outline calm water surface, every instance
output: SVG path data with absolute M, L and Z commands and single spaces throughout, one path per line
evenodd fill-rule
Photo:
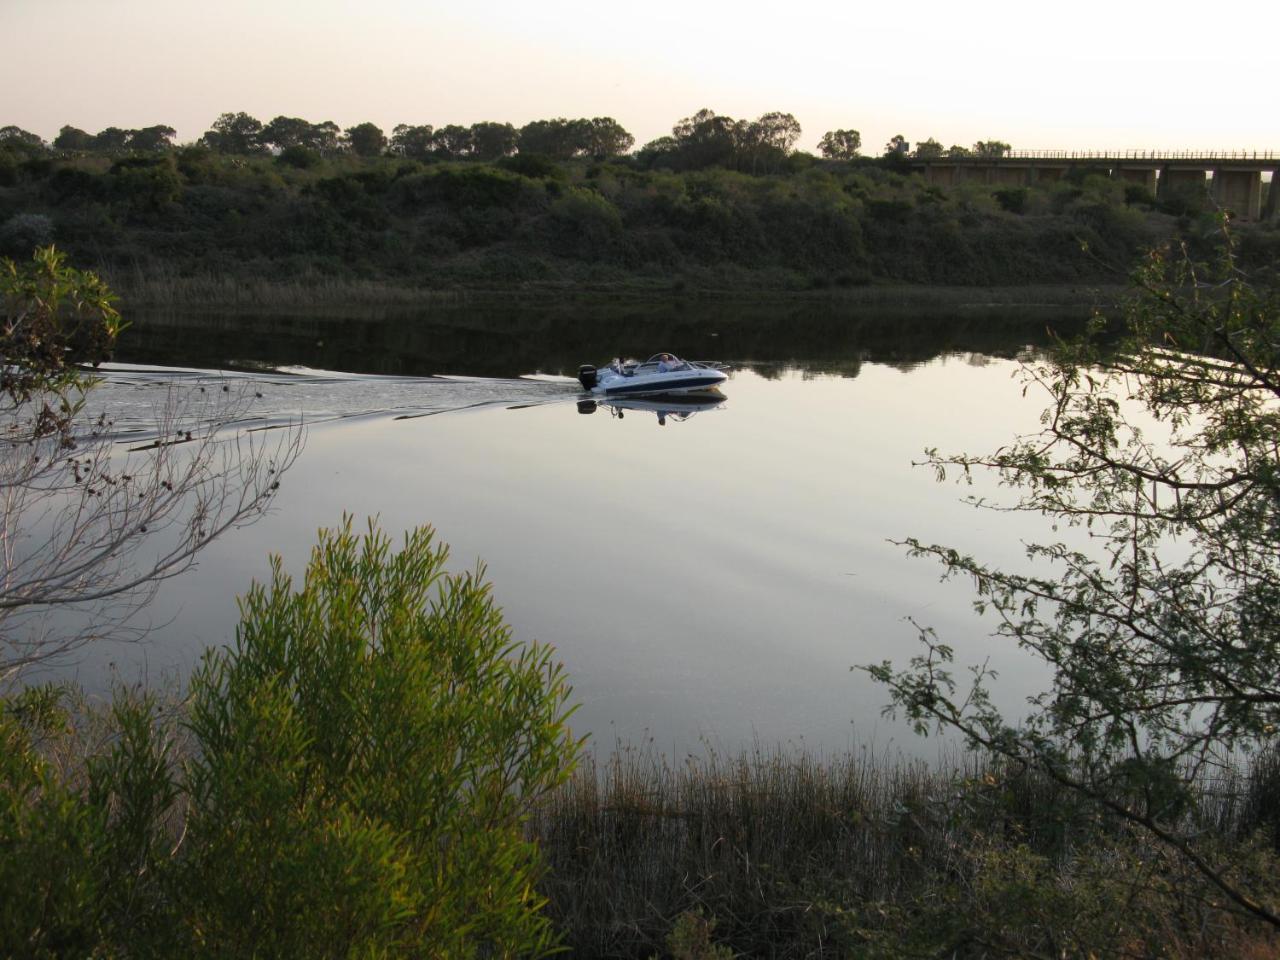
M 220 374 L 253 377 L 264 420 L 306 418 L 306 446 L 268 517 L 213 544 L 193 571 L 165 586 L 151 614 L 157 630 L 146 644 L 97 649 L 76 668 L 90 686 L 105 684 L 112 665 L 123 678 L 183 676 L 205 648 L 233 638 L 237 596 L 268 573 L 267 555 L 279 552 L 289 570 L 300 574 L 318 528 L 337 524 L 344 513 L 376 517 L 390 533 L 429 523 L 452 548 L 453 570 L 483 563 L 517 639 L 552 642 L 567 666 L 580 707 L 574 725 L 603 748 L 646 740 L 669 752 L 796 742 L 827 751 L 866 745 L 929 756 L 938 750 L 880 715 L 885 694 L 850 665 L 890 659 L 905 661 L 916 649 L 912 617 L 955 647 L 960 664 L 987 660 L 1002 673 L 998 702 L 1014 709 L 1042 678 L 1032 663 L 987 635 L 991 626 L 972 613 L 970 584 L 939 583 L 939 569 L 889 541 L 911 536 L 952 545 L 995 561 L 1019 562 L 1022 540 L 1045 532 L 1027 518 L 976 511 L 960 502 L 964 489 L 936 483 L 930 470 L 912 466 L 925 447 L 986 452 L 1035 427 L 1039 402 L 1023 398 L 1014 355 L 1032 338 L 1014 323 L 1003 340 L 971 319 L 960 319 L 981 334 L 981 352 L 948 342 L 937 352 L 920 336 L 881 359 L 884 347 L 816 338 L 824 353 L 810 362 L 762 342 L 745 349 L 730 325 L 697 331 L 702 343 L 651 340 L 652 348 L 704 355 L 715 338 L 738 365 L 719 405 L 693 410 L 580 408 L 577 384 L 554 374 L 609 355 L 583 352 L 566 361 L 547 356 L 516 357 L 482 377 L 427 378 L 428 373 L 474 373 L 475 364 L 426 358 L 408 374 L 375 377 L 305 371 Z M 110 373 L 105 395 L 120 409 L 142 411 L 167 375 L 122 366 Z M 261 368 L 317 361 L 305 345 L 317 332 L 312 325 L 296 342 L 233 360 Z M 133 359 L 174 363 L 177 357 L 139 351 Z M 354 357 L 330 365 L 366 370 L 375 365 Z M 190 361 L 218 367 L 219 358 L 193 351 Z

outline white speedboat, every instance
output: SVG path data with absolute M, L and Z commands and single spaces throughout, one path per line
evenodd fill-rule
M 585 389 L 598 396 L 612 397 L 654 395 L 677 395 L 717 391 L 719 386 L 727 379 L 723 364 L 711 361 L 695 361 L 683 360 L 668 353 L 660 353 L 643 362 L 616 359 L 601 369 L 591 365 L 581 365 L 577 378 Z

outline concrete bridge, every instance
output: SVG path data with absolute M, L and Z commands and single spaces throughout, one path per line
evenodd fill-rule
M 1280 168 L 1280 151 L 1172 152 L 1140 151 L 1014 151 L 999 157 L 970 156 L 929 158 L 907 157 L 911 167 L 921 171 L 929 182 L 944 186 L 971 182 L 1002 186 L 1017 186 L 1060 180 L 1073 170 L 1095 172 L 1129 184 L 1141 185 L 1159 198 L 1211 196 L 1214 202 L 1244 221 L 1276 216 L 1280 202 L 1276 175 Z

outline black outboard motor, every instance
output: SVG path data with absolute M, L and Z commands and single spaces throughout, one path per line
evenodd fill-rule
M 578 378 L 584 389 L 590 390 L 596 386 L 598 379 L 596 367 L 588 364 L 584 364 L 579 367 Z

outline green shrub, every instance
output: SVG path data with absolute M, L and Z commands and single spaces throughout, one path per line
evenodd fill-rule
M 1025 210 L 1028 193 L 1027 188 L 1006 188 L 994 191 L 994 195 L 1001 208 L 1007 212 L 1021 215 Z
M 277 164 L 285 165 L 300 169 L 309 169 L 318 166 L 322 159 L 318 151 L 313 150 L 300 144 L 294 144 L 284 149 L 276 159 Z
M 552 932 L 534 888 L 541 871 L 538 849 L 522 835 L 529 806 L 566 777 L 576 749 L 565 726 L 568 686 L 546 647 L 515 645 L 479 574 L 452 577 L 444 572 L 447 549 L 435 545 L 430 529 L 417 530 L 394 555 L 387 537 L 372 527 L 363 539 L 353 535 L 349 520 L 340 531 L 323 531 L 299 591 L 275 560 L 271 585 L 255 585 L 245 600 L 234 649 L 208 655 L 192 681 L 191 725 L 201 748 L 191 767 L 189 904 L 202 949 L 216 955 L 340 956 L 361 955 L 539 955 L 553 947 Z
M 36 687 L 0 700 L 0 956 L 435 957 L 542 956 L 555 946 L 551 922 L 542 912 L 540 852 L 524 831 L 530 808 L 567 777 L 578 750 L 565 725 L 568 688 L 547 647 L 515 644 L 479 573 L 454 577 L 443 570 L 448 553 L 425 528 L 408 535 L 398 554 L 376 528 L 357 538 L 348 524 L 323 534 L 297 591 L 276 560 L 271 584 L 250 589 L 234 647 L 206 655 L 184 704 L 121 689 L 104 708 L 71 691 Z

